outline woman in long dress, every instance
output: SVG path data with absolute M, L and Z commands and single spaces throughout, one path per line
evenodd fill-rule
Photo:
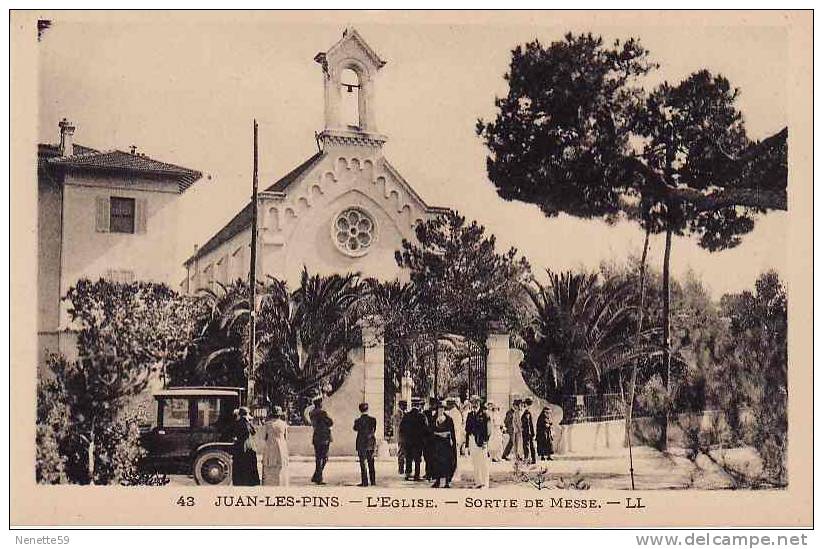
M 264 445 L 262 460 L 262 484 L 269 486 L 289 486 L 289 454 L 287 442 L 287 425 L 284 412 L 281 407 L 274 407 L 271 418 L 265 424 L 263 433 Z
M 458 402 L 454 399 L 447 399 L 445 414 L 452 419 L 455 430 L 455 438 L 457 446 L 457 456 L 463 455 L 463 449 L 462 447 L 465 442 L 465 417 L 461 410 Z M 461 481 L 461 464 L 458 458 L 452 480 L 457 481 Z
M 552 460 L 551 455 L 553 452 L 551 427 L 552 429 L 551 411 L 548 407 L 544 407 L 537 420 L 536 431 L 536 435 L 537 453 L 541 461 L 544 460 Z
M 500 413 L 500 409 L 496 404 L 488 403 L 489 413 L 489 453 L 490 459 L 494 462 L 499 462 L 502 458 L 503 448 L 503 421 Z
M 457 458 L 457 443 L 453 421 L 445 412 L 444 404 L 441 402 L 437 404 L 436 413 L 429 427 L 431 446 L 430 456 L 431 460 L 429 472 L 434 480 L 432 488 L 441 488 L 441 479 L 445 481 L 443 488 L 450 488 L 450 484 L 456 468 Z
M 245 486 L 255 486 L 260 484 L 256 452 L 253 438 L 256 432 L 249 417 L 249 408 L 241 407 L 237 412 L 238 416 L 234 426 L 233 449 L 232 480 L 234 485 Z

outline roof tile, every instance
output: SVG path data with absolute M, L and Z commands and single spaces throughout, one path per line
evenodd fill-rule
M 75 145 L 73 155 L 64 157 L 56 156 L 47 160 L 50 165 L 79 169 L 109 170 L 134 172 L 172 176 L 178 180 L 181 193 L 202 176 L 201 172 L 176 165 L 160 161 L 141 154 L 134 154 L 118 150 L 100 151 L 81 146 L 79 151 Z

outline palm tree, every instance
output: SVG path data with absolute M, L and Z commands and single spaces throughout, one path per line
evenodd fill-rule
M 271 401 L 291 408 L 296 405 L 299 409 L 317 392 L 336 389 L 342 382 L 352 365 L 347 353 L 361 344 L 360 330 L 358 326 L 360 303 L 364 296 L 363 287 L 358 274 L 310 275 L 303 269 L 299 287 L 289 294 L 284 283 L 274 280 L 265 289 L 260 307 L 258 326 L 259 380 L 260 386 Z
M 183 361 L 169 367 L 171 385 L 190 385 L 195 384 L 245 386 L 246 382 L 244 342 L 247 336 L 246 325 L 248 318 L 248 286 L 242 281 L 238 280 L 227 285 L 217 283 L 213 289 L 201 289 L 197 295 L 200 312 L 194 337 Z
M 292 408 L 303 409 L 299 402 L 308 402 L 314 394 L 328 387 L 333 391 L 341 383 L 352 364 L 348 358 L 348 352 L 360 344 L 360 332 L 357 325 L 360 299 L 364 296 L 359 274 L 309 275 L 304 267 L 298 288 L 291 293 L 283 281 L 271 277 L 264 283 L 259 281 L 255 346 L 256 380 L 265 400 Z M 246 385 L 248 377 L 249 320 L 250 316 L 248 283 L 239 280 L 229 285 L 218 284 L 214 290 L 203 290 L 200 294 L 206 309 L 192 355 L 196 358 L 185 381 L 189 383 Z
M 533 281 L 534 285 L 526 288 L 534 310 L 533 322 L 526 334 L 527 358 L 526 365 L 538 385 L 542 379 L 544 393 L 578 393 L 585 389 L 601 392 L 613 382 L 613 372 L 622 375 L 622 370 L 641 354 L 645 356 L 660 350 L 649 340 L 656 330 L 645 330 L 641 344 L 632 339 L 633 317 L 637 309 L 632 303 L 633 286 L 626 281 L 608 280 L 601 283 L 597 274 L 568 272 L 556 273 L 548 270 L 548 285 Z

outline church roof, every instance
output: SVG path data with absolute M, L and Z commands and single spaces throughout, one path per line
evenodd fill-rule
M 323 157 L 323 152 L 317 152 L 301 164 L 266 189 L 266 191 L 279 192 L 285 192 L 291 184 Z
M 351 40 L 358 44 L 363 50 L 375 66 L 379 69 L 383 67 L 386 63 L 368 44 L 359 33 L 357 30 L 350 26 L 344 30 L 341 40 L 340 38 L 327 52 L 320 52 L 315 57 L 315 61 L 321 63 L 325 62 L 326 57 L 331 55 L 344 44 Z
M 252 219 L 252 204 L 250 202 L 219 231 L 192 255 L 186 262 L 186 265 L 197 258 L 214 250 L 250 226 Z M 319 151 L 270 186 L 264 191 L 277 192 L 285 192 L 293 182 L 297 180 L 300 176 L 308 171 L 325 155 Z
M 73 145 L 73 155 L 63 157 L 56 156 L 47 160 L 48 165 L 76 169 L 138 173 L 168 176 L 178 181 L 180 193 L 184 191 L 202 176 L 201 172 L 173 164 L 160 161 L 139 153 L 131 153 L 118 150 L 100 151 L 81 146 Z

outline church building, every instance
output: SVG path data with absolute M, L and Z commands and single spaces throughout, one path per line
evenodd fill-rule
M 393 258 L 403 239 L 413 240 L 415 224 L 447 211 L 427 204 L 382 154 L 387 137 L 378 132 L 374 103 L 377 75 L 386 62 L 369 46 L 355 29 L 347 27 L 341 39 L 328 50 L 317 54 L 314 59 L 322 70 L 325 102 L 325 128 L 317 136 L 319 151 L 283 177 L 258 193 L 258 231 L 257 270 L 259 279 L 271 275 L 284 280 L 294 288 L 304 267 L 312 274 L 359 272 L 366 276 L 391 279 L 402 275 Z M 248 277 L 253 211 L 251 202 L 193 254 L 185 263 L 187 274 L 183 289 L 189 292 Z
M 386 63 L 353 28 L 347 28 L 338 42 L 314 58 L 322 70 L 325 102 L 325 128 L 317 135 L 319 151 L 276 182 L 258 193 L 257 277 L 274 276 L 296 288 L 304 267 L 312 274 L 359 272 L 364 276 L 388 280 L 407 276 L 396 264 L 394 252 L 401 249 L 403 240 L 415 241 L 415 225 L 445 213 L 449 210 L 428 205 L 382 154 L 387 137 L 378 131 L 374 106 L 377 74 Z M 188 273 L 182 289 L 191 292 L 249 277 L 253 208 L 250 203 L 184 262 Z M 384 390 L 385 361 L 384 342 L 364 326 L 364 341 L 370 342 L 348 354 L 354 365 L 342 385 L 324 401 L 324 408 L 338 425 L 349 421 L 358 402 L 367 402 L 377 419 L 377 433 L 384 433 Z M 497 333 L 488 336 L 484 395 L 507 408 L 513 394 L 530 394 L 518 367 L 523 353 L 509 347 L 509 334 Z M 289 451 L 296 455 L 311 455 L 311 427 L 294 425 L 289 428 Z M 354 447 L 354 431 L 336 428 L 331 455 L 349 455 Z M 385 450 L 381 437 L 378 445 Z

